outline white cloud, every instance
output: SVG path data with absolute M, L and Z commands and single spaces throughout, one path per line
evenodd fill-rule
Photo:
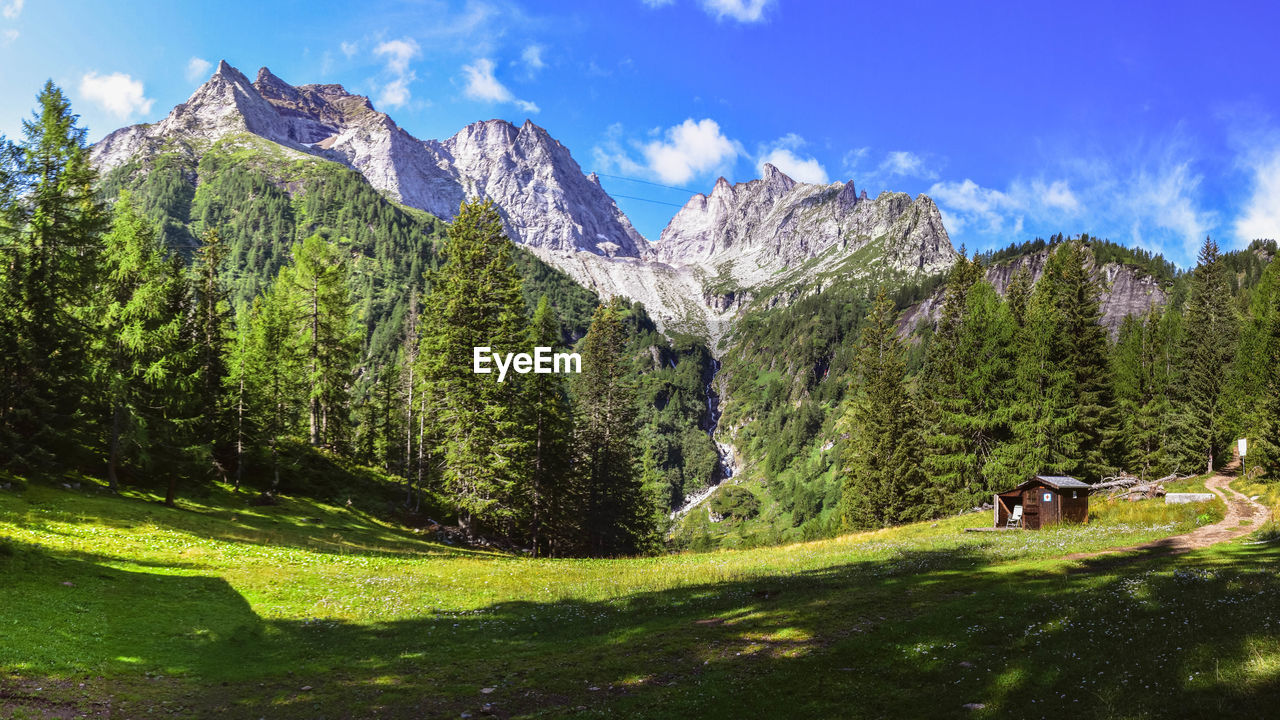
M 870 147 L 861 147 L 846 151 L 841 160 L 841 168 L 846 177 L 850 177 L 861 163 L 861 161 L 869 155 L 870 151 Z
M 144 115 L 150 112 L 154 100 L 144 97 L 144 88 L 142 82 L 134 79 L 129 75 L 117 72 L 106 75 L 98 75 L 95 71 L 82 76 L 79 87 L 80 94 L 90 101 L 100 106 L 113 116 L 121 120 L 126 120 L 136 115 Z
M 340 43 L 340 51 L 348 58 L 353 57 L 358 51 L 358 47 L 357 43 L 344 41 Z
M 547 66 L 542 56 L 544 51 L 543 46 L 534 44 L 526 47 L 523 51 L 521 56 L 525 67 L 529 74 L 532 75 Z
M 410 100 L 411 94 L 407 84 L 414 79 L 413 73 L 390 81 L 382 87 L 378 95 L 377 104 L 382 107 L 393 108 L 403 107 Z
M 1066 180 L 1056 180 L 1046 186 L 1042 180 L 1038 179 L 1032 182 L 1031 191 L 1032 195 L 1039 198 L 1044 205 L 1049 208 L 1072 212 L 1079 209 L 1079 201 Z
M 1246 243 L 1255 239 L 1280 239 L 1280 146 L 1267 153 L 1254 155 L 1245 163 L 1252 172 L 1254 185 L 1252 195 L 1242 213 L 1234 222 L 1234 231 L 1239 242 Z
M 676 185 L 683 184 L 698 176 L 714 173 L 729 175 L 734 161 L 745 153 L 740 143 L 725 136 L 716 122 L 711 119 L 694 120 L 690 118 L 680 124 L 666 129 L 654 128 L 646 133 L 654 139 L 645 142 L 629 140 L 630 151 L 622 146 L 623 130 L 621 124 L 614 124 L 607 129 L 605 141 L 593 148 L 593 159 L 600 170 L 615 170 L 626 176 L 645 177 Z
M 7 46 L 16 40 L 19 36 L 19 31 L 12 29 L 7 29 L 0 33 L 0 47 Z
M 995 234 L 1003 232 L 1008 214 L 1019 209 L 1012 197 L 1006 193 L 981 186 L 967 178 L 961 182 L 937 182 L 926 193 L 937 202 L 942 212 L 945 226 L 953 233 L 960 233 L 963 229 L 981 225 L 980 233 Z
M 409 62 L 420 54 L 420 47 L 411 37 L 383 42 L 374 49 L 374 55 L 386 58 L 388 71 L 402 75 L 408 71 Z
M 696 175 L 725 167 L 741 153 L 741 146 L 725 136 L 716 122 L 708 118 L 696 122 L 691 117 L 679 125 L 666 129 L 665 139 L 651 141 L 643 146 L 642 152 L 652 173 L 664 182 L 676 184 L 687 182 Z
M 1194 258 L 1205 237 L 1212 230 L 1215 220 L 1212 212 L 1198 210 L 1195 200 L 1201 180 L 1200 176 L 1193 174 L 1189 160 L 1158 167 L 1154 170 L 1140 169 L 1127 181 L 1128 191 L 1119 194 L 1107 213 L 1117 220 L 1129 219 L 1132 242 L 1150 248 L 1163 246 L 1163 239 L 1172 234 L 1173 239 L 1182 241 L 1182 250 L 1186 258 Z M 1158 237 L 1147 237 L 1147 232 L 1153 232 Z
M 879 168 L 881 173 L 888 176 L 902 176 L 917 177 L 925 179 L 938 179 L 938 173 L 927 165 L 923 157 L 908 151 L 894 151 L 887 154 Z
M 765 9 L 772 4 L 772 0 L 702 0 L 703 8 L 718 20 L 722 20 L 727 17 L 736 21 L 746 23 L 752 23 L 764 20 Z
M 392 77 L 381 89 L 376 102 L 380 106 L 388 108 L 402 107 L 409 102 L 411 95 L 408 85 L 416 79 L 416 74 L 408 68 L 410 61 L 420 55 L 420 47 L 411 37 L 383 42 L 374 48 L 374 55 L 385 59 L 387 73 Z M 344 43 L 344 53 L 346 48 Z
M 514 103 L 527 113 L 536 113 L 540 110 L 536 104 L 525 100 L 517 99 L 509 89 L 497 79 L 494 73 L 495 65 L 490 58 L 479 58 L 474 64 L 464 65 L 462 69 L 466 79 L 465 95 L 470 99 L 489 102 Z
M 818 160 L 811 156 L 801 156 L 797 153 L 806 143 L 801 136 L 791 133 L 776 141 L 771 145 L 762 148 L 756 163 L 757 172 L 763 175 L 764 165 L 770 163 L 787 175 L 800 182 L 826 185 L 829 181 L 828 173 Z
M 190 82 L 196 82 L 202 80 L 209 72 L 212 67 L 211 62 L 198 57 L 193 57 L 188 61 L 185 73 L 186 79 Z
M 968 240 L 971 246 L 1001 244 L 1028 239 L 1022 236 L 1024 227 L 1043 236 L 1058 232 L 1087 232 L 1159 252 L 1179 262 L 1193 262 L 1197 249 L 1216 224 L 1216 214 L 1199 206 L 1201 177 L 1194 172 L 1190 161 L 1171 151 L 1161 156 L 1147 158 L 1148 163 L 1120 170 L 1109 160 L 1076 161 L 1068 165 L 1072 178 L 1013 180 L 1003 189 L 985 187 L 972 180 L 935 182 L 926 192 L 938 202 L 945 224 L 956 239 Z M 1262 169 L 1254 202 L 1235 227 L 1239 236 L 1265 227 L 1269 217 L 1274 229 L 1280 226 L 1280 155 L 1276 157 L 1273 176 Z
M 24 6 L 25 0 L 10 0 L 0 7 L 0 13 L 5 18 L 11 20 L 16 19 L 20 14 Z
M 652 8 L 667 6 L 673 4 L 675 0 L 641 0 L 644 4 Z

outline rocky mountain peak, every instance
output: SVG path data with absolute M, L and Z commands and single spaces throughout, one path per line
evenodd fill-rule
M 773 194 L 781 194 L 790 190 L 795 187 L 796 181 L 785 174 L 771 163 L 765 163 L 762 169 L 762 176 L 761 181 L 769 187 Z

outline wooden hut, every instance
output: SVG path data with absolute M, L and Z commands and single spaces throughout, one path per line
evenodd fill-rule
M 1008 527 L 1010 517 L 1015 515 L 1016 508 L 1021 507 L 1020 515 L 1022 528 L 1036 530 L 1062 521 L 1085 522 L 1088 516 L 1089 485 L 1072 477 L 1062 476 L 1037 476 L 1008 491 L 996 493 L 994 497 L 995 528 Z

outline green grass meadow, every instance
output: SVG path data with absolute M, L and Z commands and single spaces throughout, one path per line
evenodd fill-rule
M 1280 544 L 1229 543 L 1181 557 L 1104 557 L 1071 561 L 1061 556 L 1166 537 L 1221 518 L 1222 503 L 1168 506 L 1156 501 L 1094 504 L 1089 524 L 1036 532 L 966 533 L 991 521 L 986 513 L 790 546 L 618 560 L 543 560 L 451 547 L 352 509 L 288 497 L 280 506 L 250 507 L 246 496 L 223 490 L 171 510 L 146 494 L 112 497 L 93 484 L 74 491 L 33 484 L 20 492 L 0 491 L 0 717 L 386 718 L 527 717 L 741 718 L 746 717 L 1071 717 L 1130 718 L 1271 716 L 1280 698 Z

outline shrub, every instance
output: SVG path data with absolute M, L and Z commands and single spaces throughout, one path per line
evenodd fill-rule
M 759 511 L 759 502 L 755 495 L 745 488 L 737 485 L 723 486 L 712 495 L 710 503 L 711 510 L 719 515 L 736 520 L 744 520 L 754 517 Z

